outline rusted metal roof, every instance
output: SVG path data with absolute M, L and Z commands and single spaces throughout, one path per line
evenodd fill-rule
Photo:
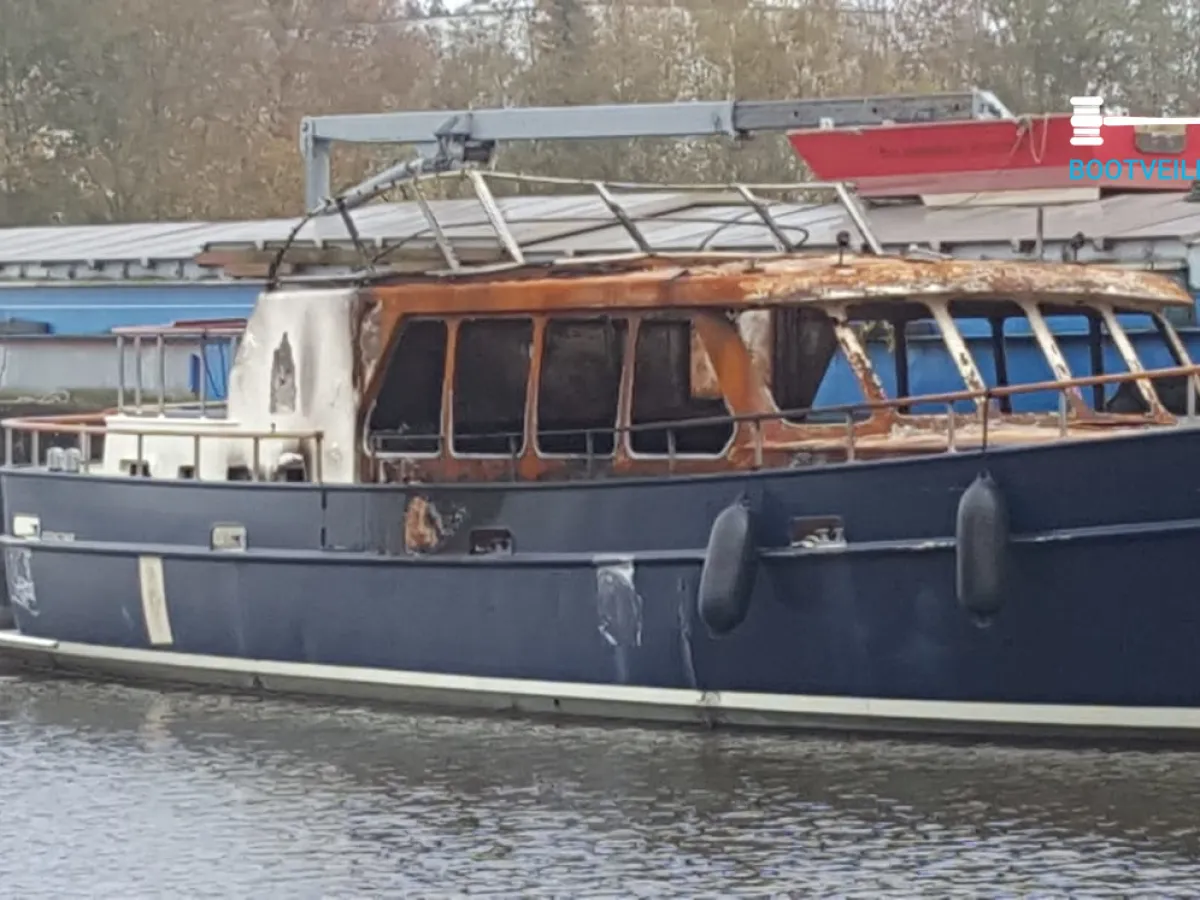
M 1139 193 L 1044 209 L 1040 238 L 1037 209 L 1025 207 L 977 206 L 930 208 L 914 205 L 877 207 L 870 211 L 871 228 L 888 251 L 918 245 L 963 258 L 1030 259 L 1102 261 L 1147 268 L 1183 269 L 1200 260 L 1192 246 L 1200 232 L 1200 204 L 1187 203 L 1181 195 Z M 258 221 L 169 223 L 0 229 L 0 284 L 36 281 L 215 281 L 229 277 L 218 265 L 200 265 L 196 258 L 209 249 L 266 252 L 282 243 L 299 220 L 279 219 Z M 532 259 L 630 252 L 636 248 L 629 234 L 596 197 L 561 196 L 509 197 L 499 201 L 511 229 Z M 689 251 L 706 242 L 708 248 L 752 251 L 773 249 L 769 232 L 742 207 L 707 204 L 701 196 L 668 191 L 622 194 L 621 202 L 658 250 Z M 363 240 L 371 249 L 430 242 L 428 225 L 416 202 L 369 205 L 353 214 Z M 857 233 L 841 205 L 772 204 L 772 215 L 793 237 L 807 231 L 806 248 L 833 248 L 841 231 Z M 494 236 L 477 202 L 473 200 L 430 201 L 455 246 L 495 246 Z M 296 247 L 310 252 L 353 249 L 344 225 L 336 216 L 311 221 L 298 236 Z
M 802 302 L 831 304 L 918 299 L 1001 299 L 1030 296 L 1041 302 L 1070 305 L 1108 301 L 1148 311 L 1174 306 L 1191 307 L 1194 299 L 1180 284 L 1154 273 L 1101 265 L 1026 262 L 827 255 L 670 266 L 655 260 L 633 260 L 620 271 L 596 271 L 566 278 L 514 273 L 506 277 L 426 283 L 416 292 L 404 284 L 376 286 L 372 293 L 400 313 L 435 314 L 511 313 L 556 310 L 725 307 L 734 304 L 757 306 Z

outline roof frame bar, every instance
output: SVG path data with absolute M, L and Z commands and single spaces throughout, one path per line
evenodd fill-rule
M 658 103 L 407 112 L 307 117 L 301 123 L 300 145 L 305 167 L 305 209 L 313 211 L 331 199 L 331 150 L 334 143 L 416 145 L 423 170 L 442 170 L 466 164 L 491 162 L 497 143 L 506 141 L 682 138 L 725 135 L 741 139 L 758 132 L 774 132 L 823 127 L 862 127 L 891 123 L 933 122 L 1015 117 L 990 91 L 975 90 L 917 95 L 884 95 L 849 98 L 766 101 L 689 101 Z M 371 180 L 373 187 L 396 178 L 390 170 Z

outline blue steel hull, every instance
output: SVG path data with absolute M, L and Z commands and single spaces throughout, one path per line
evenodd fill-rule
M 4 539 L 10 593 L 22 635 L 88 645 L 232 658 L 563 683 L 827 697 L 1027 704 L 1084 704 L 1129 707 L 1200 708 L 1200 470 L 1200 431 L 1180 428 L 1087 442 L 735 476 L 545 485 L 339 487 L 161 482 L 4 470 L 0 477 L 8 532 L 15 513 L 40 517 L 42 540 Z M 982 469 L 990 471 L 1008 500 L 1013 535 L 1011 579 L 1003 607 L 987 628 L 976 624 L 956 603 L 954 529 L 959 496 Z M 743 494 L 758 517 L 759 570 L 747 618 L 731 635 L 713 638 L 696 615 L 696 596 L 708 533 L 716 513 Z M 455 525 L 441 554 L 414 557 L 402 551 L 405 499 L 417 491 Z M 170 643 L 153 646 L 138 571 L 140 556 L 161 558 Z M 788 547 L 788 523 L 795 516 L 842 516 L 848 544 L 840 550 Z M 509 528 L 516 551 L 509 557 L 467 557 L 456 544 L 473 527 Z M 210 529 L 221 521 L 246 525 L 248 551 L 209 551 Z

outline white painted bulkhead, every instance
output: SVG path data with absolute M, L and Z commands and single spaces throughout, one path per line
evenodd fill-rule
M 152 478 L 177 478 L 189 475 L 195 459 L 196 441 L 192 434 L 201 434 L 197 479 L 225 480 L 230 469 L 254 466 L 254 442 L 250 437 L 202 436 L 206 433 L 320 432 L 321 481 L 348 484 L 356 480 L 356 427 L 359 399 L 353 380 L 358 297 L 355 288 L 326 290 L 283 290 L 261 294 L 248 322 L 229 376 L 228 400 L 224 417 L 175 410 L 166 414 L 114 414 L 107 417 L 102 469 L 105 474 L 130 474 L 140 457 Z M 270 480 L 299 453 L 307 460 L 311 480 L 316 442 L 293 438 L 259 440 L 258 479 Z M 113 429 L 142 431 L 141 443 L 135 434 L 113 434 Z

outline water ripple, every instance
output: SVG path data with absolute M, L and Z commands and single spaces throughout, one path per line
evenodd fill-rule
M 444 718 L 251 699 L 154 692 L 73 682 L 0 678 L 0 880 L 6 896 L 69 898 L 562 897 L 1058 897 L 1195 896 L 1200 879 L 1200 824 L 1192 805 L 1200 791 L 1200 754 L 1081 751 L 740 736 Z

